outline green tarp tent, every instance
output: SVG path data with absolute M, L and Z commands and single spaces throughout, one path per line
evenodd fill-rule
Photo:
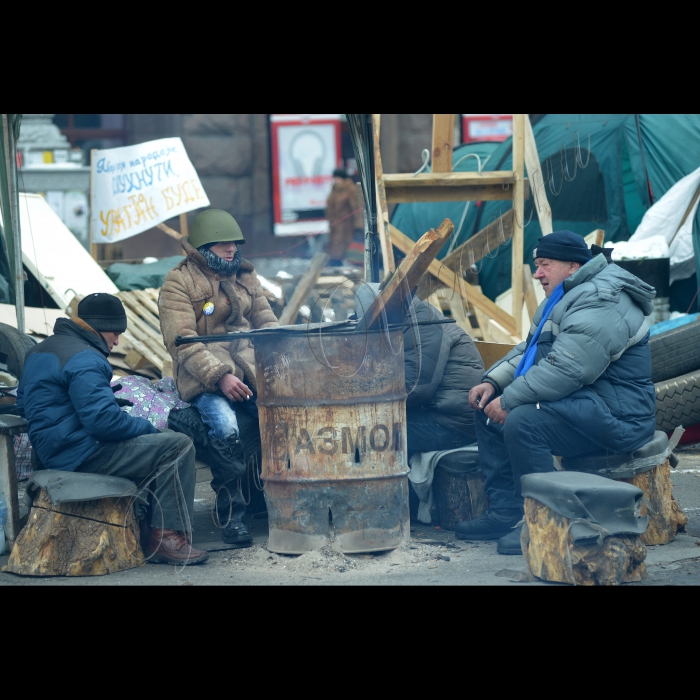
M 553 219 L 554 230 L 567 229 L 585 235 L 598 228 L 605 229 L 606 241 L 627 240 L 636 228 L 646 210 L 680 179 L 700 167 L 700 115 L 605 114 L 530 115 Z M 448 216 L 458 227 L 464 213 L 466 202 L 398 204 L 392 216 L 392 224 L 414 240 Z M 485 294 L 493 299 L 511 286 L 511 247 L 507 243 L 492 256 L 479 263 L 480 283 Z M 509 139 L 501 144 L 468 144 L 455 149 L 453 162 L 457 163 L 468 153 L 479 153 L 484 171 L 512 169 L 512 145 Z M 461 244 L 511 207 L 510 201 L 470 203 L 454 246 Z M 537 214 L 533 213 L 534 199 L 525 202 L 525 232 L 524 261 L 531 263 L 533 250 L 541 233 Z M 695 277 L 675 284 L 683 290 L 676 305 L 688 305 L 696 291 Z M 456 171 L 477 171 L 478 164 L 475 158 L 468 158 L 455 167 Z M 693 231 L 698 269 L 700 243 L 700 208 Z M 442 258 L 450 249 L 451 240 L 437 257 Z

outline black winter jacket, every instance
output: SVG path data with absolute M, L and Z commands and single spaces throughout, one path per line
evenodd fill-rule
M 471 388 L 480 383 L 484 371 L 481 357 L 472 340 L 456 323 L 439 323 L 432 325 L 416 325 L 413 321 L 413 314 L 409 314 L 404 330 L 405 377 L 407 396 L 407 411 L 410 419 L 410 412 L 417 409 L 431 414 L 437 423 L 445 428 L 458 431 L 472 439 L 476 438 L 474 426 L 474 410 L 469 406 L 468 397 Z M 413 303 L 417 324 L 433 321 L 445 321 L 445 317 L 432 306 L 416 299 Z

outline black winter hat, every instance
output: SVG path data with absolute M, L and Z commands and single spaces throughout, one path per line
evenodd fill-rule
M 350 177 L 346 169 L 344 168 L 336 168 L 333 172 L 333 177 L 336 177 L 345 179 L 349 179 Z
M 567 230 L 552 232 L 551 234 L 538 238 L 538 244 L 533 251 L 533 259 L 540 258 L 546 258 L 563 261 L 585 263 L 592 259 L 593 256 L 585 241 L 582 236 Z
M 115 296 L 105 293 L 94 293 L 88 295 L 79 302 L 77 315 L 95 330 L 101 332 L 110 332 L 123 333 L 127 327 L 127 318 L 121 300 Z

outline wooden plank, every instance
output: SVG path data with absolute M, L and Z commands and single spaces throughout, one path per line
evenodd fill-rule
M 513 171 L 516 176 L 512 194 L 513 198 L 514 226 L 512 242 L 512 315 L 515 320 L 515 335 L 519 337 L 523 336 L 522 321 L 523 295 L 523 284 L 522 277 L 524 246 L 524 201 L 523 192 L 524 170 L 524 114 L 513 114 L 513 135 L 512 139 L 513 151 Z
M 436 278 L 461 295 L 467 304 L 471 303 L 473 307 L 478 308 L 492 318 L 496 319 L 510 334 L 515 334 L 515 323 L 513 318 L 506 312 L 485 296 L 475 287 L 469 284 L 447 267 L 440 261 L 433 260 L 428 268 L 428 272 Z M 395 227 L 390 224 L 393 244 L 403 252 L 408 253 L 413 245 L 413 241 Z
M 511 209 L 491 223 L 458 247 L 441 261 L 445 265 L 454 271 L 465 269 L 476 263 L 513 237 L 513 211 Z
M 596 229 L 589 234 L 584 237 L 585 242 L 589 247 L 595 244 L 600 247 L 603 247 L 605 235 L 604 229 Z
M 531 323 L 534 318 L 535 313 L 539 305 L 537 299 L 531 270 L 529 264 L 523 264 L 523 290 L 528 316 Z
M 454 114 L 434 114 L 433 119 L 432 142 L 432 173 L 448 173 L 452 171 L 454 128 Z
M 373 114 L 374 138 L 375 174 L 376 181 L 375 183 L 377 196 L 378 210 L 377 226 L 384 267 L 385 276 L 389 274 L 395 270 L 395 262 L 388 228 L 389 220 L 388 210 L 385 187 L 383 181 L 383 166 L 381 157 L 380 140 L 380 134 L 381 114 Z
M 157 331 L 154 327 L 153 320 L 153 315 L 144 308 L 136 303 L 130 298 L 122 298 L 127 314 L 128 320 L 134 318 L 135 328 L 131 328 L 133 334 L 138 336 L 145 342 L 152 341 L 158 349 L 158 352 L 163 356 L 167 356 L 167 354 L 159 328 L 159 323 L 157 318 L 155 320 Z M 161 345 L 165 355 L 160 350 Z
M 180 236 L 184 238 L 189 235 L 187 213 L 181 213 L 179 218 L 180 220 Z
M 460 327 L 469 335 L 474 339 L 475 339 L 479 336 L 483 337 L 483 334 L 477 333 L 475 329 L 472 326 L 469 317 L 465 312 L 464 303 L 461 297 L 455 293 L 447 300 L 451 316 Z
M 146 368 L 150 368 L 154 366 L 150 359 L 149 359 L 133 348 L 130 348 L 125 357 L 124 362 L 129 369 L 136 371 Z
M 399 307 L 417 285 L 421 278 L 435 258 L 440 249 L 454 229 L 453 223 L 448 219 L 444 219 L 437 229 L 432 229 L 426 233 L 416 242 L 412 242 L 405 257 L 379 294 L 374 300 L 363 317 L 363 326 L 368 329 L 379 319 L 384 310 L 392 310 Z M 392 232 L 392 241 L 395 231 L 399 231 L 393 227 Z
M 513 349 L 514 345 L 510 343 L 505 344 L 490 342 L 476 342 L 475 345 L 481 356 L 485 369 L 489 369 L 494 364 L 502 359 Z
M 509 186 L 506 190 L 500 185 L 486 185 L 480 186 L 470 185 L 457 187 L 427 186 L 419 188 L 415 188 L 399 186 L 386 189 L 387 203 L 439 202 L 446 202 L 457 201 L 461 202 L 472 201 L 511 201 L 513 188 Z
M 130 338 L 137 340 L 150 351 L 145 353 L 139 348 L 137 348 L 144 356 L 150 359 L 155 363 L 155 357 L 159 357 L 160 363 L 159 368 L 162 367 L 162 360 L 169 358 L 169 354 L 163 345 L 162 339 L 155 339 L 151 333 L 151 329 L 125 304 L 125 309 L 129 325 Z
M 134 290 L 132 293 L 152 314 L 159 319 L 159 310 L 157 304 L 149 294 L 144 290 Z
M 529 115 L 524 114 L 524 159 L 538 217 L 543 235 L 552 234 L 552 215 L 545 188 L 542 173 L 542 169 L 538 154 L 536 143 Z
M 449 187 L 456 188 L 464 186 L 479 186 L 486 187 L 496 185 L 500 186 L 507 185 L 512 187 L 515 181 L 512 171 L 484 171 L 480 173 L 476 172 L 423 173 L 416 175 L 408 173 L 384 174 L 383 179 L 388 194 L 391 189 L 399 187 L 409 187 L 419 189 L 430 187 Z
M 170 227 L 163 223 L 161 223 L 156 225 L 156 228 L 158 228 L 168 235 L 177 240 L 181 240 L 183 237 L 182 235 Z
M 134 295 L 134 292 L 121 292 L 119 296 L 124 304 L 130 308 L 146 323 L 149 329 L 149 335 L 153 338 L 160 340 L 162 339 L 162 335 L 160 331 L 160 323 L 159 316 L 153 313 L 142 303 L 139 298 Z
M 295 322 L 299 313 L 299 310 L 306 301 L 313 288 L 330 258 L 326 253 L 317 253 L 312 259 L 308 270 L 301 279 L 294 292 L 289 302 L 282 312 L 279 321 L 281 325 L 289 325 Z

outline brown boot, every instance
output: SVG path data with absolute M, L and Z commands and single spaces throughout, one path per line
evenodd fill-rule
M 203 563 L 207 561 L 209 556 L 207 552 L 193 548 L 185 536 L 180 532 L 173 530 L 152 528 L 148 551 L 151 561 L 185 565 Z

